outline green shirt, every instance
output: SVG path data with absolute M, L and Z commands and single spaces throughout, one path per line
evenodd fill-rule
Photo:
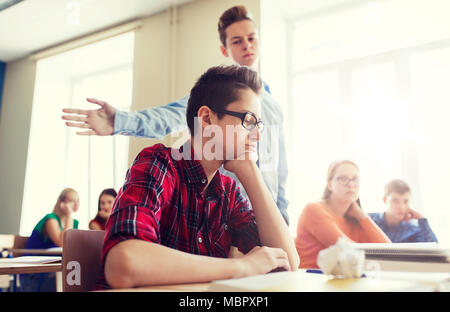
M 58 247 L 54 243 L 48 236 L 44 234 L 44 227 L 46 223 L 49 219 L 53 219 L 57 220 L 61 231 L 63 231 L 63 227 L 60 218 L 54 213 L 50 213 L 41 219 L 35 227 L 27 243 L 27 249 L 45 249 L 54 247 Z M 73 228 L 78 229 L 79 221 L 75 219 L 73 221 Z

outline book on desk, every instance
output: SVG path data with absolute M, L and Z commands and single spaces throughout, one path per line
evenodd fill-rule
M 433 242 L 429 243 L 353 243 L 352 246 L 357 249 L 362 250 L 365 252 L 366 259 L 393 261 L 404 261 L 429 262 L 450 263 L 450 249 L 441 247 L 436 243 Z

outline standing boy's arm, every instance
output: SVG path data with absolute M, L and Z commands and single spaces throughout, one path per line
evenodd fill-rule
M 295 270 L 298 268 L 300 261 L 293 239 L 290 234 L 288 227 L 269 192 L 255 161 L 251 160 L 233 160 L 225 163 L 224 167 L 235 174 L 244 186 L 253 208 L 261 244 L 265 246 L 283 249 L 287 254 L 289 261 L 291 270 Z

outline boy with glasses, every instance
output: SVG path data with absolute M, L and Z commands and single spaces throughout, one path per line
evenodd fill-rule
M 193 283 L 263 274 L 279 268 L 286 270 L 297 270 L 299 259 L 287 226 L 273 200 L 251 155 L 256 142 L 260 140 L 263 123 L 260 117 L 260 105 L 259 96 L 262 85 L 257 73 L 245 67 L 230 66 L 212 68 L 202 75 L 191 91 L 186 113 L 186 119 L 192 138 L 178 149 L 172 149 L 160 144 L 144 149 L 137 157 L 127 174 L 127 178 L 117 197 L 107 226 L 102 255 L 104 270 L 96 288 L 117 288 L 167 284 Z M 252 209 L 232 178 L 222 175 L 218 169 L 222 166 L 237 176 L 245 188 L 252 205 Z M 227 258 L 231 245 L 236 246 L 246 255 L 239 258 Z

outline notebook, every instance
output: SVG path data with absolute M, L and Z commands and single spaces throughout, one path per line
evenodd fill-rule
M 353 243 L 352 246 L 357 249 L 365 251 L 366 258 L 370 259 L 389 260 L 411 261 L 434 262 L 450 262 L 450 249 L 440 247 L 437 243 L 432 242 L 430 243 Z

